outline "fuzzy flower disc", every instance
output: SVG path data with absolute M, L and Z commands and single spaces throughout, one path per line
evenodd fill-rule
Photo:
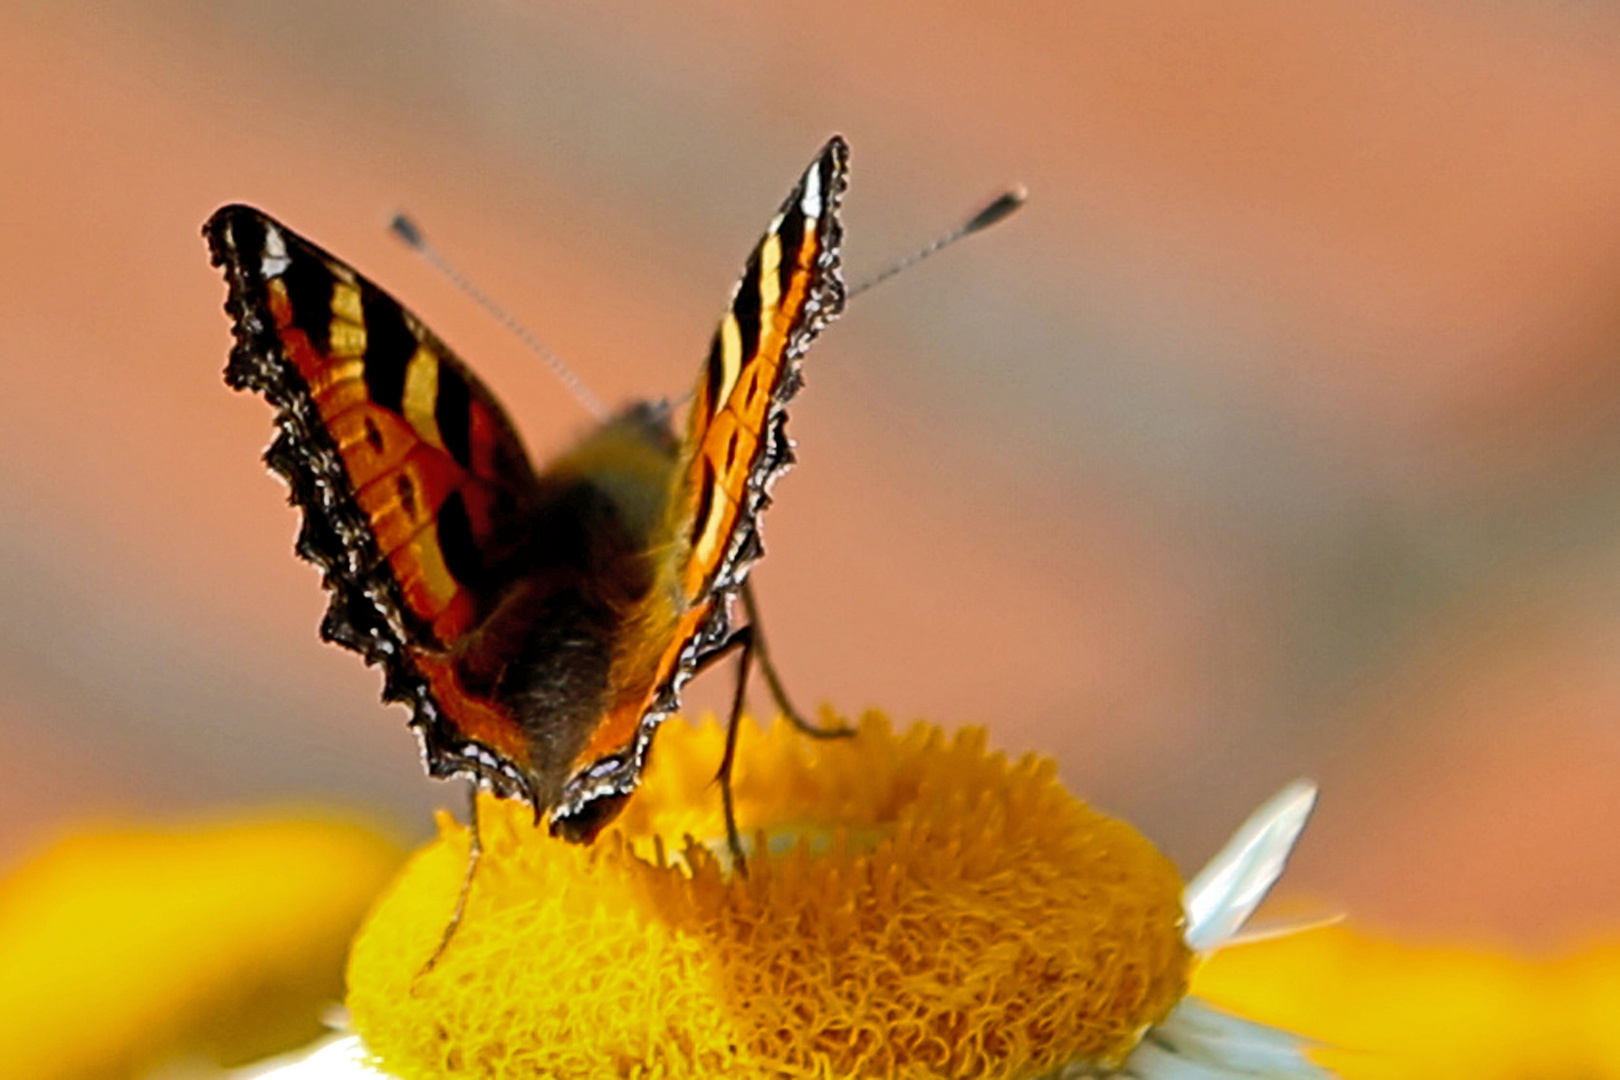
M 1192 956 L 1182 939 L 1181 881 L 1172 865 L 1131 827 L 1093 812 L 1060 787 L 1051 761 L 987 754 L 982 730 L 947 736 L 923 724 L 896 736 L 881 717 L 867 716 L 854 739 L 811 741 L 784 724 L 744 730 L 735 782 L 739 819 L 755 838 L 745 877 L 725 868 L 720 799 L 711 779 L 724 741 L 719 727 L 671 722 L 660 733 L 647 777 L 616 826 L 588 848 L 552 840 L 522 805 L 485 798 L 480 806 L 485 849 L 462 925 L 435 969 L 419 974 L 445 927 L 464 874 L 468 835 L 444 818 L 439 840 L 419 853 L 390 889 L 354 944 L 349 974 L 352 1021 L 381 1068 L 403 1080 L 464 1076 L 485 1078 L 726 1077 L 1030 1078 L 1079 1063 L 1116 1064 L 1184 995 Z

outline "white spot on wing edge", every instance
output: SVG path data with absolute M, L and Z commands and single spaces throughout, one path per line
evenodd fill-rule
M 1225 944 L 1242 927 L 1280 875 L 1314 807 L 1318 788 L 1309 780 L 1295 780 L 1253 813 L 1214 858 L 1188 883 L 1183 893 L 1187 922 L 1185 940 L 1195 951 L 1206 952 Z
M 261 260 L 261 271 L 265 277 L 277 277 L 285 272 L 291 261 L 288 255 L 284 238 L 279 228 L 273 223 L 266 221 L 264 231 L 265 240 Z
M 806 175 L 804 193 L 800 200 L 800 208 L 807 218 L 814 219 L 820 216 L 822 209 L 822 189 L 826 183 L 826 178 L 822 175 L 824 162 L 819 158 Z

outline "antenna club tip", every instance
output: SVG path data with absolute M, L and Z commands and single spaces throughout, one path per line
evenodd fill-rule
M 1028 197 L 1028 188 L 1020 184 L 1009 189 L 986 206 L 967 223 L 963 230 L 964 234 L 979 231 L 997 224 L 1011 215 L 1023 206 Z
M 419 227 L 408 217 L 404 213 L 395 212 L 389 223 L 389 229 L 397 237 L 411 247 L 420 250 L 425 246 L 425 238 Z

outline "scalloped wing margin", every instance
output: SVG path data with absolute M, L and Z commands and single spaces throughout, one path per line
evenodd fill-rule
M 680 691 L 707 657 L 725 646 L 733 630 L 729 604 L 763 550 L 758 524 L 776 481 L 794 463 L 793 444 L 786 432 L 787 405 L 802 385 L 801 360 L 814 338 L 842 312 L 845 294 L 841 273 L 842 225 L 838 214 L 847 184 L 848 146 L 836 135 L 826 144 L 779 209 L 747 261 L 714 338 L 694 396 L 669 509 L 657 549 L 665 553 L 649 597 L 634 614 L 615 654 L 609 713 L 581 755 L 554 817 L 581 814 L 594 799 L 624 796 L 636 786 L 656 727 L 678 708 Z
M 444 647 L 433 621 L 413 610 L 393 566 L 379 547 L 374 521 L 359 502 L 354 481 L 329 425 L 289 350 L 291 344 L 271 307 L 268 280 L 281 278 L 295 324 L 318 353 L 335 348 L 332 296 L 321 294 L 321 276 L 356 289 L 367 307 L 389 308 L 399 314 L 398 324 L 445 363 L 483 408 L 493 411 L 494 439 L 504 443 L 499 468 L 504 482 L 533 485 L 535 481 L 515 435 L 489 394 L 455 357 L 387 294 L 339 260 L 252 207 L 231 204 L 218 210 L 203 227 L 214 264 L 223 268 L 229 288 L 225 309 L 232 319 L 235 341 L 224 375 L 228 386 L 261 394 L 275 409 L 275 436 L 264 454 L 265 464 L 288 484 L 290 501 L 304 512 L 295 551 L 320 569 L 330 599 L 320 630 L 323 639 L 347 647 L 384 671 L 383 699 L 411 707 L 410 726 L 419 734 L 426 770 L 434 776 L 472 775 L 507 797 L 528 797 L 528 782 L 510 763 L 462 735 L 412 657 L 412 650 Z M 323 274 L 298 272 L 318 265 Z

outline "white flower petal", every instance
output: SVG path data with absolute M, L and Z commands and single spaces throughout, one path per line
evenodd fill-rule
M 271 1062 L 263 1062 L 231 1074 L 231 1080 L 386 1080 L 386 1075 L 371 1068 L 366 1062 L 366 1053 L 357 1035 L 332 1036 L 316 1044 L 313 1050 L 305 1050 Z
M 1304 1058 L 1301 1038 L 1221 1012 L 1191 997 L 1181 1001 L 1165 1020 L 1152 1028 L 1131 1055 L 1119 1075 L 1137 1080 L 1328 1080 L 1335 1075 Z
M 1283 871 L 1287 859 L 1312 812 L 1317 793 L 1316 784 L 1301 779 L 1289 785 L 1260 808 L 1238 829 L 1233 838 L 1184 889 L 1184 906 L 1187 916 L 1186 942 L 1197 952 L 1208 952 L 1227 942 L 1243 925 Z

